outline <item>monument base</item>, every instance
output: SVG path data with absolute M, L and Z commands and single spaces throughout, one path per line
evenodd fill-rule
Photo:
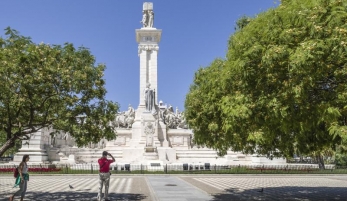
M 159 160 L 169 162 L 176 162 L 176 150 L 169 147 L 158 147 L 157 150 L 159 158 Z

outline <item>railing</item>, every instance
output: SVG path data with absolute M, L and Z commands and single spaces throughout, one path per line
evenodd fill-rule
M 112 164 L 109 171 L 113 174 L 347 174 L 347 167 L 329 165 L 325 167 L 327 169 L 319 169 L 317 165 L 210 165 L 209 163 L 201 164 L 186 164 L 178 165 L 153 163 L 148 165 L 140 164 Z M 29 173 L 32 174 L 98 174 L 99 170 L 99 166 L 96 164 L 77 164 L 73 165 L 29 165 Z M 0 175 L 12 175 L 15 167 L 14 165 L 0 165 Z
M 13 157 L 0 157 L 0 163 L 7 163 L 13 160 Z
M 289 158 L 291 159 L 286 159 L 286 162 L 290 164 L 292 163 L 297 164 L 317 164 L 317 160 L 313 158 Z M 333 164 L 336 162 L 332 160 L 324 160 L 324 163 L 327 164 Z

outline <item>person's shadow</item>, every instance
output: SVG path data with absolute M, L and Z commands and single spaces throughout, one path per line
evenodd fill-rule
M 97 197 L 97 193 L 93 192 L 87 192 L 88 189 L 85 189 L 85 191 L 62 192 L 46 193 L 48 192 L 28 192 L 26 199 L 30 200 L 41 201 L 88 201 L 97 200 L 96 195 Z M 122 193 L 110 193 L 109 195 L 109 199 L 113 201 L 116 200 L 145 200 L 145 199 L 149 200 L 150 199 L 146 196 L 142 194 Z
M 219 201 L 242 200 L 263 200 L 270 201 L 283 200 L 287 201 L 296 200 L 315 201 L 319 201 L 342 200 L 347 200 L 347 184 L 346 188 L 340 187 L 307 187 L 293 186 L 273 187 L 252 189 L 248 189 L 244 191 L 240 191 L 239 189 L 233 188 L 228 189 L 223 193 L 216 194 L 212 195 L 213 197 L 212 201 Z

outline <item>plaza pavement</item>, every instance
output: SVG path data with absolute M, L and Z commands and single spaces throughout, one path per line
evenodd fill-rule
M 347 200 L 347 175 L 116 175 L 112 174 L 109 191 L 109 196 L 111 200 L 133 200 L 156 201 L 204 201 L 210 200 L 214 201 L 245 200 L 303 200 L 307 201 L 326 200 Z M 55 175 L 47 176 L 32 175 L 28 184 L 28 192 L 25 200 L 50 201 L 52 200 L 63 201 L 96 200 L 98 188 L 98 175 L 63 175 L 57 176 Z M 13 186 L 14 180 L 11 176 L 0 176 L 0 200 L 8 200 L 9 193 L 14 192 Z M 74 189 L 68 188 L 70 184 Z

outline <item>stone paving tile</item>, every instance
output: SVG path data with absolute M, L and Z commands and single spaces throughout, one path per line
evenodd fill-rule
M 347 200 L 347 175 L 328 176 L 324 175 L 251 175 L 199 175 L 145 176 L 141 175 L 137 176 L 132 175 L 124 176 L 112 175 L 110 186 L 110 196 L 111 200 L 178 201 L 198 201 L 207 200 L 216 201 L 245 200 L 303 200 L 307 201 L 324 200 Z M 49 201 L 53 200 L 62 201 L 80 201 L 95 200 L 98 189 L 98 179 L 97 175 L 74 175 L 52 176 L 40 176 L 34 175 L 30 178 L 26 200 L 43 201 Z M 17 189 L 11 189 L 15 180 L 9 176 L 0 176 L 0 201 L 4 200 L 8 201 L 8 194 Z M 265 188 L 263 192 L 258 192 L 261 188 Z M 73 190 L 69 188 L 69 184 L 73 186 Z
M 347 175 L 331 176 L 283 176 L 285 175 L 277 176 L 268 175 L 264 176 L 226 176 L 221 177 L 215 176 L 182 176 L 181 178 L 195 186 L 205 191 L 213 196 L 213 200 L 303 200 L 307 201 L 326 200 L 347 200 Z M 259 192 L 263 188 L 263 192 Z
M 31 176 L 28 184 L 28 188 L 25 200 L 46 201 L 56 200 L 57 201 L 83 201 L 96 200 L 98 189 L 98 176 L 80 176 Z M 109 198 L 112 200 L 140 200 L 149 201 L 153 200 L 144 177 L 128 177 L 113 175 L 111 177 L 109 191 Z M 10 177 L 0 177 L 0 198 L 6 197 L 4 200 L 8 200 L 9 194 L 19 189 L 12 189 L 14 179 Z M 69 183 L 74 188 L 72 189 L 69 188 Z
M 207 195 L 208 194 L 198 189 L 186 182 L 182 180 L 175 176 L 148 176 L 147 179 L 149 184 L 153 190 L 154 194 L 155 194 L 156 200 L 165 201 L 189 201 L 193 200 L 200 201 L 207 201 L 212 199 L 212 197 Z

